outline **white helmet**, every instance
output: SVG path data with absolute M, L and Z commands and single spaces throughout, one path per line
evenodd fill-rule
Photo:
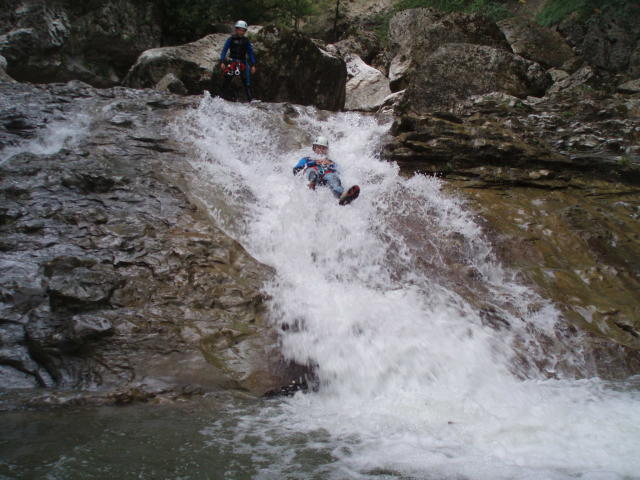
M 320 146 L 328 148 L 329 147 L 329 143 L 327 138 L 323 136 L 317 136 L 313 142 L 312 146 Z
M 241 28 L 245 30 L 249 29 L 248 28 L 248 23 L 242 20 L 238 20 L 235 24 L 235 28 Z

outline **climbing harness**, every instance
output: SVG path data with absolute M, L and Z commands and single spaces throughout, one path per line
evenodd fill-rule
M 228 62 L 223 74 L 230 76 L 240 76 L 244 72 L 246 68 L 246 64 L 243 62 L 237 61 L 233 61 L 229 63 Z
M 335 173 L 336 171 L 334 165 L 323 165 L 316 164 L 305 167 L 305 175 L 306 171 L 310 169 L 316 171 L 317 175 L 317 183 L 320 185 L 326 185 L 325 175 L 329 173 Z

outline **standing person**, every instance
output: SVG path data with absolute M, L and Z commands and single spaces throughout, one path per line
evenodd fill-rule
M 338 173 L 338 168 L 337 164 L 328 158 L 329 142 L 324 136 L 318 136 L 313 142 L 312 147 L 313 155 L 301 159 L 293 168 L 294 175 L 304 170 L 306 177 L 309 181 L 308 188 L 315 190 L 317 185 L 325 185 L 329 187 L 336 198 L 339 198 L 339 205 L 345 205 L 356 199 L 359 195 L 360 189 L 356 184 L 345 192 Z
M 245 36 L 249 25 L 244 20 L 238 20 L 235 25 L 235 33 L 226 40 L 220 56 L 220 67 L 224 74 L 222 89 L 222 97 L 228 100 L 235 100 L 235 92 L 230 91 L 231 83 L 234 76 L 241 75 L 248 101 L 252 101 L 251 80 L 251 75 L 255 74 L 256 68 L 255 66 L 256 62 L 253 47 L 249 39 Z M 227 53 L 229 53 L 229 59 L 227 59 Z

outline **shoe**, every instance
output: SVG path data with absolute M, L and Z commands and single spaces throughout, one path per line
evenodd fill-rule
M 339 205 L 346 205 L 350 203 L 354 200 L 359 196 L 360 190 L 359 186 L 354 185 L 342 194 L 339 200 Z
M 308 188 L 312 190 L 315 190 L 316 186 L 316 183 L 315 182 L 311 182 L 308 184 Z

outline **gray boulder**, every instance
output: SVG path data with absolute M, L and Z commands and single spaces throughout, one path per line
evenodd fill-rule
M 282 30 L 269 26 L 261 30 L 255 38 L 255 45 L 259 69 L 255 77 L 254 92 L 256 98 L 270 102 L 287 102 L 305 105 L 313 105 L 326 110 L 339 110 L 344 107 L 347 72 L 344 60 L 320 48 L 308 37 L 299 32 Z
M 571 90 L 583 86 L 592 86 L 597 85 L 599 78 L 597 71 L 593 67 L 586 65 L 571 75 L 558 79 L 551 88 L 550 87 L 547 93 L 549 95 L 553 95 L 563 91 Z
M 558 33 L 521 17 L 512 17 L 499 22 L 498 25 L 504 34 L 514 53 L 528 59 L 539 63 L 547 67 L 562 67 L 567 61 L 572 61 L 575 57 L 572 49 Z
M 89 5 L 69 2 L 37 0 L 7 0 L 5 13 L 0 19 L 0 52 L 9 62 L 8 74 L 17 80 L 38 83 L 67 81 L 75 78 L 100 87 L 118 84 L 130 66 L 141 52 L 160 43 L 160 28 L 155 6 L 152 1 L 118 0 L 99 0 Z
M 391 86 L 394 91 L 400 90 L 406 87 L 412 74 L 423 69 L 422 63 L 441 46 L 451 43 L 463 43 L 489 46 L 507 51 L 512 51 L 501 31 L 494 23 L 479 15 L 458 13 L 446 14 L 433 9 L 425 8 L 417 8 L 399 12 L 391 20 L 389 26 L 390 49 L 393 56 L 389 70 L 389 77 L 391 81 Z
M 12 78 L 6 73 L 7 63 L 6 59 L 2 56 L 0 54 L 0 82 L 14 82 L 16 81 Z
M 640 8 L 628 1 L 626 6 L 619 8 L 610 8 L 595 14 L 587 22 L 575 17 L 570 17 L 559 25 L 559 30 L 576 49 L 577 53 L 581 55 L 589 64 L 599 67 L 611 72 L 627 72 L 634 76 L 640 74 L 639 52 L 640 48 Z
M 155 87 L 156 90 L 179 94 L 187 94 L 188 92 L 183 82 L 172 73 L 169 73 L 162 78 Z
M 127 86 L 138 88 L 157 88 L 161 90 L 169 88 L 169 84 L 164 84 L 170 80 L 175 85 L 175 80 L 179 80 L 187 91 L 178 93 L 200 94 L 205 90 L 212 88 L 219 88 L 219 85 L 211 85 L 211 79 L 213 68 L 217 68 L 219 55 L 228 36 L 227 34 L 211 34 L 197 41 L 185 45 L 150 49 L 141 54 L 126 76 L 123 83 Z M 167 74 L 173 76 L 167 78 Z
M 619 86 L 618 89 L 619 92 L 624 93 L 635 94 L 640 93 L 640 78 L 638 79 L 632 80 L 625 83 Z
M 108 318 L 93 314 L 81 314 L 79 315 L 74 315 L 69 321 L 69 338 L 77 342 L 81 343 L 113 334 L 114 330 L 112 323 Z
M 354 54 L 348 54 L 345 59 L 347 62 L 347 68 L 349 79 L 346 84 L 346 97 L 344 109 L 350 110 L 372 111 L 377 109 L 383 104 L 385 100 L 391 93 L 388 78 L 378 70 L 368 65 L 358 56 Z
M 425 112 L 441 109 L 448 109 L 470 96 L 493 92 L 501 92 L 521 98 L 529 96 L 542 96 L 551 83 L 551 78 L 539 65 L 504 50 L 491 47 L 468 44 L 448 44 L 441 47 L 425 60 L 422 68 L 412 76 L 411 81 L 400 107 L 402 111 Z
M 377 37 L 375 33 L 367 31 L 359 31 L 357 35 L 350 36 L 333 44 L 335 48 L 343 57 L 348 54 L 355 54 L 362 58 L 367 64 L 371 64 L 375 57 L 379 54 L 382 49 L 379 38 Z

